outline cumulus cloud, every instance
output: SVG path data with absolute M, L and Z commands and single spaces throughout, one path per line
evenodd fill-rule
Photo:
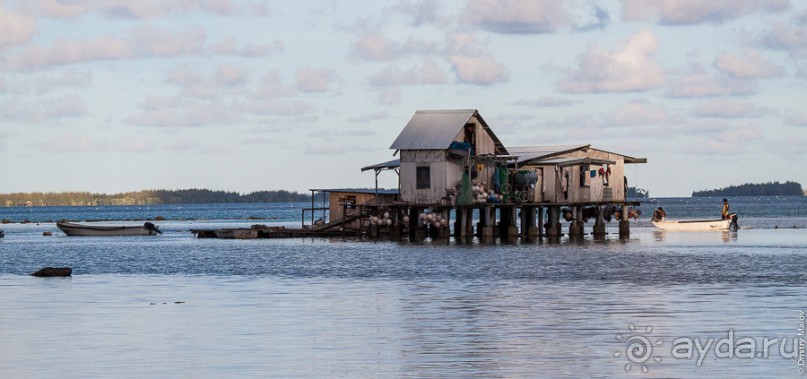
M 150 98 L 140 104 L 141 112 L 126 117 L 124 121 L 131 124 L 144 126 L 165 127 L 195 127 L 211 125 L 227 125 L 236 123 L 240 121 L 240 117 L 225 105 L 213 102 L 170 101 L 162 102 L 156 102 L 154 98 Z
M 807 57 L 807 23 L 802 22 L 794 24 L 787 24 L 780 21 L 771 23 L 770 30 L 757 38 L 758 45 L 769 49 L 789 52 L 793 56 L 799 58 Z
M 683 122 L 684 118 L 678 114 L 670 113 L 664 106 L 651 104 L 643 101 L 637 101 L 621 105 L 621 106 L 605 115 L 601 120 L 603 126 L 637 126 L 660 125 L 675 125 Z
M 401 103 L 402 99 L 401 91 L 393 88 L 394 89 L 386 89 L 379 93 L 376 100 L 378 104 L 385 105 L 395 105 Z
M 297 88 L 301 91 L 309 93 L 316 92 L 325 92 L 335 76 L 333 71 L 325 69 L 319 69 L 308 67 L 302 67 L 297 69 L 296 76 L 295 74 Z
M 353 45 L 353 53 L 358 57 L 366 60 L 383 61 L 389 60 L 395 57 L 398 53 L 398 48 L 394 41 L 385 34 L 383 33 L 370 33 L 360 36 L 359 39 Z
M 526 106 L 540 108 L 561 107 L 573 105 L 579 102 L 579 101 L 557 97 L 543 96 L 536 100 L 521 100 L 514 103 L 516 105 Z
M 176 31 L 151 27 L 142 27 L 131 30 L 123 36 L 106 36 L 76 41 L 56 40 L 49 46 L 31 46 L 23 48 L 15 54 L 10 54 L 4 63 L 7 68 L 14 70 L 26 70 L 97 61 L 136 59 L 145 58 L 170 58 L 184 56 L 196 56 L 209 53 L 217 55 L 236 55 L 244 57 L 258 57 L 283 50 L 283 44 L 278 42 L 268 45 L 238 47 L 233 43 L 227 42 L 215 44 L 208 47 L 206 43 L 207 35 L 203 27 L 195 26 Z
M 726 100 L 714 100 L 710 101 L 703 101 L 696 104 L 692 111 L 693 116 L 704 117 L 731 118 L 747 118 L 760 117 L 768 112 L 768 110 L 754 105 L 755 104 Z
M 569 16 L 562 1 L 557 0 L 470 0 L 463 12 L 462 20 L 491 32 L 509 34 L 532 34 L 551 33 L 570 25 Z
M 370 79 L 371 83 L 375 86 L 417 85 L 431 85 L 447 83 L 447 78 L 443 70 L 434 61 L 426 61 L 420 66 L 411 68 L 406 70 L 402 70 L 394 67 L 389 67 L 374 75 Z
M 565 77 L 558 81 L 558 89 L 563 92 L 578 93 L 623 92 L 642 91 L 657 88 L 665 82 L 665 73 L 663 67 L 654 58 L 659 49 L 659 41 L 655 34 L 648 30 L 642 30 L 633 35 L 621 46 L 612 52 L 595 45 L 589 45 L 587 51 L 577 57 L 579 66 L 576 70 L 568 72 Z
M 210 52 L 216 55 L 229 55 L 253 58 L 258 57 L 264 57 L 273 54 L 281 53 L 285 51 L 285 44 L 280 41 L 275 41 L 271 43 L 255 45 L 249 44 L 240 47 L 234 38 L 228 38 L 223 40 L 210 44 L 209 49 Z
M 0 48 L 16 45 L 28 41 L 37 29 L 37 24 L 35 20 L 31 18 L 11 13 L 5 10 L 0 2 Z
M 137 1 L 121 0 L 86 0 L 78 1 L 46 0 L 28 1 L 20 0 L 17 7 L 29 14 L 59 19 L 73 19 L 93 14 L 111 18 L 136 19 L 153 19 L 192 12 L 203 12 L 222 16 L 227 15 L 247 13 L 261 15 L 265 14 L 265 7 L 261 13 L 260 8 L 240 6 L 232 0 L 141 0 Z
M 46 76 L 38 80 L 37 89 L 38 93 L 44 93 L 61 88 L 69 87 L 72 88 L 86 88 L 91 84 L 93 75 L 91 71 L 70 68 L 62 71 L 61 75 L 50 76 Z
M 759 90 L 753 81 L 739 80 L 722 73 L 709 72 L 701 66 L 697 65 L 693 65 L 685 72 L 678 77 L 674 79 L 669 89 L 665 95 L 672 98 L 698 98 L 728 96 L 741 96 L 754 94 Z
M 785 123 L 792 126 L 807 127 L 807 113 L 794 111 L 790 111 L 785 113 L 784 117 Z
M 691 122 L 675 130 L 682 136 L 693 136 L 697 139 L 682 146 L 680 152 L 698 155 L 731 155 L 743 153 L 747 153 L 750 148 L 764 137 L 764 129 L 761 125 L 750 122 L 742 122 L 715 119 L 707 121 L 699 121 Z
M 129 59 L 140 57 L 171 57 L 201 53 L 206 37 L 204 30 L 199 27 L 192 27 L 180 32 L 144 27 L 132 31 L 128 37 L 124 38 L 112 36 L 76 41 L 57 40 L 50 47 L 34 46 L 23 49 L 19 54 L 9 57 L 6 64 L 10 69 L 29 69 L 95 61 Z
M 33 122 L 53 121 L 66 118 L 82 117 L 88 114 L 87 108 L 83 102 L 79 97 L 72 95 L 66 95 L 59 97 L 44 98 L 34 102 L 27 102 L 16 99 L 12 99 L 0 104 L 0 121 Z
M 438 1 L 432 0 L 422 0 L 418 1 L 410 0 L 400 0 L 397 4 L 391 7 L 390 11 L 407 15 L 411 17 L 413 26 L 417 27 L 422 25 L 435 24 L 441 19 L 439 12 L 442 4 Z
M 688 25 L 704 23 L 723 23 L 757 13 L 774 12 L 780 12 L 788 10 L 790 6 L 790 0 L 770 0 L 766 1 L 748 0 L 712 0 L 708 1 L 694 0 L 622 0 L 623 19 L 627 21 L 643 21 L 652 20 L 667 25 Z
M 240 86 L 246 84 L 248 80 L 248 75 L 246 70 L 227 64 L 221 64 L 215 70 L 212 77 L 212 81 L 215 85 L 227 87 Z
M 775 78 L 782 76 L 782 68 L 765 59 L 759 52 L 753 51 L 742 54 L 736 54 L 725 52 L 719 55 L 714 62 L 714 67 L 720 71 L 734 78 L 745 79 Z
M 497 60 L 491 55 L 455 55 L 450 57 L 454 71 L 461 82 L 478 85 L 491 85 L 500 82 L 506 81 L 509 77 L 509 71 L 503 63 Z

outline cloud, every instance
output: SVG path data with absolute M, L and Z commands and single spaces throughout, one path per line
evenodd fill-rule
M 141 153 L 148 153 L 156 151 L 157 144 L 152 140 L 145 139 L 139 138 L 129 138 L 121 140 L 110 143 L 113 147 L 114 151 L 120 152 Z
M 12 99 L 0 104 L 0 121 L 9 121 L 39 123 L 46 121 L 50 121 L 68 118 L 82 117 L 88 114 L 86 107 L 81 99 L 73 94 L 60 97 L 44 98 L 32 103 L 27 103 L 16 99 Z
M 366 151 L 368 146 L 349 144 L 344 144 L 330 143 L 328 144 L 315 144 L 307 147 L 303 152 L 303 154 L 310 155 L 319 155 L 336 156 L 350 154 L 360 151 Z
M 638 126 L 661 125 L 675 125 L 684 122 L 684 118 L 680 115 L 671 113 L 663 106 L 650 104 L 642 101 L 638 101 L 622 105 L 613 111 L 606 114 L 605 117 L 599 118 L 603 126 Z
M 557 97 L 544 96 L 536 100 L 522 100 L 514 102 L 515 105 L 526 106 L 540 108 L 561 107 L 573 105 L 580 102 L 579 101 Z
M 500 82 L 506 81 L 509 77 L 509 72 L 506 66 L 491 55 L 472 55 L 468 56 L 460 55 L 455 55 L 450 57 L 454 71 L 461 82 L 478 85 L 491 85 Z
M 401 103 L 402 99 L 401 91 L 397 89 L 387 89 L 380 92 L 377 97 L 377 103 L 383 105 L 396 105 Z
M 6 58 L 5 66 L 13 70 L 29 70 L 64 65 L 85 63 L 97 61 L 126 60 L 148 58 L 170 58 L 184 56 L 199 56 L 204 54 L 231 55 L 246 57 L 260 57 L 271 53 L 283 51 L 283 44 L 278 42 L 268 45 L 238 47 L 231 41 L 219 42 L 208 47 L 206 43 L 207 35 L 202 27 L 196 26 L 177 31 L 150 27 L 142 27 L 131 30 L 123 36 L 106 36 L 76 41 L 56 40 L 49 46 L 30 46 L 22 49 L 17 53 Z
M 565 78 L 558 80 L 558 89 L 563 92 L 576 93 L 627 92 L 642 91 L 657 88 L 665 82 L 665 73 L 662 65 L 653 59 L 659 49 L 659 41 L 655 34 L 648 30 L 642 30 L 633 35 L 621 46 L 614 51 L 610 51 L 594 45 L 589 45 L 587 51 L 577 57 L 579 66 L 576 70 L 568 72 Z
M 261 15 L 265 15 L 265 7 L 263 12 L 253 12 L 261 8 L 239 6 L 232 0 L 141 0 L 137 1 L 121 0 L 90 0 L 74 1 L 52 0 L 38 0 L 36 1 L 20 1 L 18 7 L 23 11 L 29 14 L 58 19 L 73 19 L 93 14 L 109 18 L 134 19 L 153 19 L 195 12 L 203 12 L 220 16 L 249 13 Z
M 357 117 L 349 118 L 348 121 L 352 123 L 359 123 L 366 124 L 375 122 L 381 120 L 387 120 L 392 118 L 388 111 L 382 111 L 374 113 L 368 114 L 364 114 Z M 361 133 L 355 136 L 361 136 L 371 134 L 375 134 L 375 132 L 371 131 L 364 130 L 359 132 Z
M 3 7 L 0 2 L 0 48 L 5 47 L 12 46 L 29 41 L 37 29 L 37 24 L 34 19 L 8 12 Z
M 65 134 L 59 137 L 38 145 L 43 152 L 50 153 L 79 153 L 103 151 L 107 149 L 107 144 L 88 136 L 77 135 L 73 134 Z
M 705 23 L 719 24 L 757 13 L 781 12 L 790 9 L 790 0 L 770 0 L 766 1 L 748 0 L 712 0 L 708 1 L 694 0 L 622 0 L 623 20 L 628 21 L 656 21 L 665 25 L 689 25 Z
M 246 70 L 226 64 L 220 64 L 214 72 L 212 78 L 212 82 L 216 85 L 225 87 L 242 86 L 248 82 L 248 75 Z
M 421 66 L 403 70 L 391 66 L 374 75 L 369 79 L 374 86 L 420 85 L 429 85 L 444 84 L 448 82 L 446 75 L 440 67 L 433 61 L 425 61 Z
M 773 64 L 756 51 L 751 51 L 741 54 L 723 53 L 717 57 L 714 63 L 714 67 L 720 71 L 734 78 L 743 79 L 776 78 L 782 76 L 782 68 Z
M 776 21 L 771 24 L 770 30 L 757 38 L 758 45 L 769 49 L 789 52 L 793 56 L 799 58 L 807 57 L 807 25 L 803 22 L 793 25 L 784 23 L 780 21 Z
M 769 112 L 767 109 L 758 107 L 750 103 L 737 102 L 728 100 L 712 100 L 710 101 L 703 101 L 696 104 L 692 111 L 692 115 L 699 117 L 735 118 L 749 118 L 760 117 Z
M 424 25 L 437 24 L 441 18 L 439 13 L 442 3 L 434 0 L 423 0 L 419 1 L 407 0 L 401 0 L 395 5 L 390 7 L 390 11 L 407 15 L 411 17 L 412 21 L 412 26 L 418 27 Z
M 790 126 L 807 127 L 807 113 L 796 111 L 785 112 L 784 119 L 785 123 Z
M 302 67 L 297 69 L 295 77 L 298 90 L 308 93 L 319 92 L 325 92 L 335 76 L 333 71 L 325 69 L 319 69 L 308 67 Z
M 285 44 L 280 41 L 271 42 L 273 43 L 256 45 L 248 44 L 240 48 L 234 38 L 228 38 L 209 45 L 209 50 L 212 54 L 219 55 L 228 55 L 252 58 L 259 57 L 264 57 L 273 54 L 281 53 L 285 51 Z
M 179 32 L 143 27 L 132 31 L 127 38 L 109 36 L 79 41 L 56 40 L 50 47 L 32 46 L 22 50 L 19 54 L 12 56 L 8 59 L 7 66 L 12 69 L 22 70 L 95 61 L 128 59 L 152 57 L 174 57 L 201 53 L 206 37 L 204 30 L 199 27 L 192 27 Z
M 461 20 L 467 22 L 484 30 L 496 33 L 509 34 L 536 34 L 551 33 L 570 25 L 569 16 L 560 0 L 471 0 L 464 10 Z
M 399 49 L 393 40 L 383 33 L 369 33 L 361 36 L 353 45 L 353 54 L 358 57 L 366 60 L 377 61 L 387 61 L 397 56 Z
M 231 107 L 218 101 L 200 101 L 190 98 L 155 96 L 148 96 L 137 105 L 141 112 L 125 117 L 124 122 L 135 125 L 161 127 L 195 127 L 213 125 L 230 125 L 240 122 L 239 113 L 232 111 Z
M 739 80 L 722 73 L 709 73 L 702 67 L 698 65 L 693 65 L 684 73 L 675 79 L 666 93 L 665 96 L 673 98 L 699 98 L 729 96 L 742 96 L 754 94 L 759 90 L 753 81 Z
M 75 69 L 70 68 L 62 71 L 61 75 L 53 76 L 46 76 L 38 80 L 37 86 L 37 90 L 40 94 L 49 92 L 56 89 L 68 87 L 73 88 L 86 88 L 91 84 L 93 75 L 91 71 Z
M 692 122 L 676 129 L 676 133 L 682 136 L 696 137 L 695 140 L 682 145 L 680 152 L 701 155 L 734 155 L 744 153 L 748 153 L 749 149 L 758 144 L 764 136 L 764 128 L 758 124 L 749 122 L 742 122 L 713 119 L 714 120 Z

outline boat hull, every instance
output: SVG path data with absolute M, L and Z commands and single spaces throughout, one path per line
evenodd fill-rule
M 707 231 L 728 230 L 730 229 L 732 220 L 729 219 L 725 220 L 702 220 L 680 221 L 652 221 L 652 224 L 658 228 L 663 230 L 678 231 Z
M 145 225 L 141 226 L 110 226 L 90 225 L 62 222 L 57 223 L 57 227 L 61 230 L 68 236 L 146 236 L 159 234 L 158 228 L 154 227 L 150 228 Z

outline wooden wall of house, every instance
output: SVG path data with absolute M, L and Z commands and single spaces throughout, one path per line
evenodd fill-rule
M 590 180 L 588 186 L 581 186 L 581 165 L 575 165 L 560 167 L 553 165 L 526 165 L 521 168 L 535 171 L 539 168 L 543 168 L 543 197 L 537 185 L 536 188 L 534 202 L 543 202 L 569 203 L 578 202 L 623 201 L 625 197 L 624 177 L 625 173 L 624 156 L 612 153 L 591 149 L 587 152 L 578 151 L 558 158 L 566 157 L 583 158 L 587 157 L 613 161 L 617 163 L 610 165 L 611 173 L 608 178 L 608 185 L 604 184 L 603 179 L 599 172 L 603 165 L 599 164 L 590 164 L 586 173 Z M 567 196 L 564 196 L 562 189 L 562 182 L 567 171 L 569 175 L 569 182 Z M 590 177 L 590 170 L 596 171 L 595 177 Z M 610 200 L 605 194 L 610 191 Z
M 476 117 L 472 117 L 469 122 L 475 125 L 474 131 L 475 139 L 474 143 L 476 147 L 475 153 L 476 155 L 489 154 L 495 154 L 495 142 L 488 132 L 483 127 Z M 465 141 L 465 130 L 463 129 L 455 136 L 454 141 L 460 142 Z
M 400 199 L 405 202 L 421 204 L 440 204 L 446 195 L 446 190 L 455 188 L 462 176 L 464 161 L 455 159 L 447 159 L 447 153 L 443 150 L 402 150 L 400 172 L 401 188 Z M 430 189 L 417 189 L 417 167 L 430 166 Z

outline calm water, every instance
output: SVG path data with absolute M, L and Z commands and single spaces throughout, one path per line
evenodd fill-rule
M 792 344 L 807 305 L 807 205 L 803 198 L 731 199 L 745 229 L 735 233 L 663 233 L 646 226 L 651 209 L 663 205 L 671 218 L 701 218 L 719 214 L 720 199 L 656 199 L 642 206 L 645 213 L 628 240 L 619 240 L 613 232 L 606 241 L 500 245 L 368 242 L 316 239 L 227 241 L 194 239 L 188 229 L 237 225 L 299 223 L 301 204 L 261 204 L 168 206 L 153 208 L 0 208 L 0 219 L 33 221 L 2 225 L 7 237 L 0 241 L 0 378 L 212 377 L 506 377 L 701 377 L 800 378 L 798 359 L 781 357 L 799 348 Z M 47 220 L 138 220 L 159 216 L 169 219 L 159 223 L 166 233 L 157 237 L 68 238 Z M 712 343 L 698 366 L 699 354 L 673 356 L 673 346 L 684 338 Z M 24 275 L 44 266 L 73 266 L 73 278 L 36 278 Z M 741 348 L 733 358 L 716 353 L 713 346 L 723 339 L 725 346 L 755 341 L 752 359 Z M 638 341 L 651 343 L 647 353 L 628 349 Z M 773 346 L 763 351 L 763 339 L 778 339 Z M 779 341 L 788 338 L 781 354 Z

